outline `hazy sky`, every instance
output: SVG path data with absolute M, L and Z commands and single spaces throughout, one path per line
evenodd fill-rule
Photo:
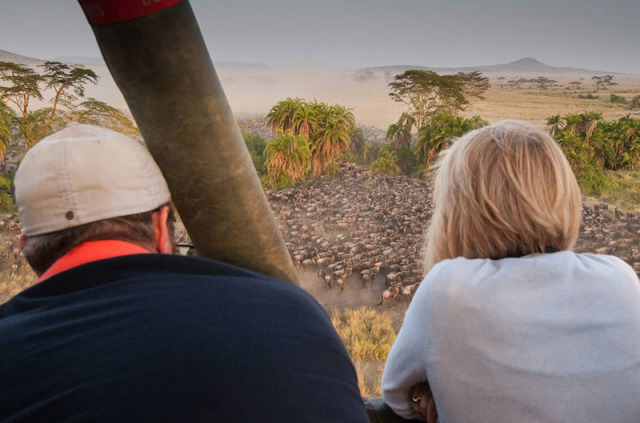
M 276 65 L 281 64 L 327 65 L 339 67 L 358 67 L 405 64 L 439 67 L 506 63 L 525 57 L 532 57 L 551 65 L 640 74 L 640 0 L 190 0 L 214 61 L 258 62 Z M 44 59 L 62 56 L 100 56 L 89 26 L 75 0 L 0 0 L 0 49 Z

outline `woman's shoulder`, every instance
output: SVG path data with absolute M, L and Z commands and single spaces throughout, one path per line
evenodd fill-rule
M 512 281 L 544 278 L 554 280 L 562 279 L 567 280 L 606 280 L 634 282 L 639 283 L 637 273 L 625 262 L 616 256 L 585 253 L 575 253 L 571 251 L 563 251 L 555 253 L 530 255 L 518 258 L 508 258 L 496 260 L 490 259 L 471 259 L 460 257 L 444 260 L 435 265 L 424 280 L 430 283 L 457 281 L 465 282 L 493 280 L 505 277 Z
M 473 270 L 482 268 L 487 266 L 496 269 L 503 269 L 543 264 L 547 265 L 562 264 L 565 266 L 575 266 L 580 265 L 598 267 L 622 267 L 628 269 L 633 269 L 626 262 L 616 256 L 587 253 L 576 253 L 572 251 L 560 251 L 560 252 L 541 254 L 534 254 L 522 257 L 498 259 L 482 258 L 472 258 L 458 257 L 444 260 L 436 264 L 433 269 L 435 271 L 441 271 L 467 269 Z

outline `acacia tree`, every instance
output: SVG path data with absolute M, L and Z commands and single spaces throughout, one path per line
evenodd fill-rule
M 30 135 L 28 120 L 30 103 L 33 99 L 42 100 L 43 98 L 40 88 L 40 84 L 43 80 L 43 77 L 30 68 L 20 64 L 9 62 L 0 62 L 0 80 L 4 83 L 0 87 L 0 100 L 4 100 L 17 108 L 18 114 L 14 117 L 17 123 L 20 131 L 27 141 L 28 148 L 32 147 L 35 142 Z
M 535 85 L 540 91 L 541 92 L 557 82 L 556 80 L 553 80 L 544 76 L 539 76 L 536 78 L 530 79 L 527 81 Z
M 127 135 L 136 136 L 140 136 L 140 132 L 131 119 L 121 111 L 105 103 L 89 97 L 87 100 L 74 107 L 68 116 L 70 120 L 80 123 L 100 126 L 108 128 Z
M 478 71 L 468 72 L 469 73 L 459 72 L 456 76 L 460 82 L 461 81 L 463 85 L 463 93 L 467 99 L 474 98 L 483 100 L 484 98 L 483 94 L 487 91 L 490 86 L 488 78 L 482 76 L 481 72 Z
M 479 72 L 461 73 L 454 75 L 440 75 L 432 71 L 420 70 L 409 70 L 401 74 L 396 75 L 393 82 L 389 83 L 390 91 L 389 96 L 395 101 L 403 103 L 409 108 L 407 114 L 414 118 L 416 126 L 420 128 L 427 124 L 434 115 L 444 112 L 454 114 L 465 109 L 471 97 L 480 98 L 489 86 L 487 78 L 482 76 Z
M 614 75 L 607 75 L 609 74 L 602 76 L 593 76 L 592 79 L 594 82 L 596 86 L 596 93 L 600 90 L 605 90 L 610 86 L 617 85 L 617 83 L 613 82 Z
M 0 62 L 0 80 L 3 84 L 0 88 L 0 100 L 4 100 L 14 106 L 18 111 L 14 118 L 20 133 L 24 137 L 28 148 L 33 147 L 37 141 L 60 127 L 69 117 L 64 115 L 73 109 L 73 101 L 84 96 L 84 88 L 87 83 L 97 83 L 98 77 L 93 71 L 79 67 L 73 67 L 57 62 L 47 62 L 43 65 L 44 73 L 40 74 L 30 67 L 10 62 Z M 52 106 L 32 111 L 30 108 L 32 99 L 43 100 L 43 95 L 40 85 L 45 84 L 45 89 L 53 90 Z M 67 110 L 62 114 L 60 106 L 64 106 Z
M 45 127 L 49 127 L 54 119 L 59 104 L 63 104 L 68 107 L 79 97 L 84 97 L 85 93 L 85 84 L 90 83 L 96 84 L 99 78 L 92 70 L 79 67 L 74 67 L 58 62 L 48 61 L 42 66 L 45 70 L 42 76 L 47 89 L 52 89 L 54 92 L 50 114 L 45 122 Z
M 375 73 L 370 70 L 364 69 L 356 72 L 352 77 L 354 80 L 363 84 L 367 82 L 371 81 L 375 79 Z

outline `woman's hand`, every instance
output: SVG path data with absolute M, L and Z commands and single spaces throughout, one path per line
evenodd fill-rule
M 429 423 L 438 423 L 438 416 L 436 407 L 432 392 L 427 382 L 422 382 L 413 386 L 411 400 L 415 411 L 419 414 Z

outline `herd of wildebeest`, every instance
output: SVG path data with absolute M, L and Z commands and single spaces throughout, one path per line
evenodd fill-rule
M 431 185 L 427 181 L 410 178 L 374 174 L 362 167 L 351 163 L 341 163 L 341 175 L 333 177 L 322 177 L 302 186 L 280 191 L 267 193 L 295 265 L 298 269 L 314 269 L 319 282 L 335 289 L 343 289 L 346 283 L 359 283 L 365 288 L 374 284 L 385 284 L 379 303 L 397 297 L 410 298 L 424 276 L 422 257 L 425 230 L 432 210 Z M 621 212 L 604 204 L 584 207 L 583 222 L 575 251 L 615 255 L 626 261 L 640 274 L 640 215 Z
M 304 185 L 279 191 L 268 191 L 267 194 L 294 264 L 302 272 L 312 271 L 317 277 L 317 283 L 325 284 L 327 288 L 342 290 L 348 282 L 358 284 L 363 288 L 377 288 L 382 291 L 380 304 L 395 297 L 410 298 L 424 277 L 422 258 L 425 231 L 432 209 L 430 182 L 418 179 L 375 174 L 354 163 L 341 163 L 339 175 L 320 177 Z M 603 203 L 584 207 L 581 231 L 575 251 L 616 255 L 628 263 L 640 274 L 640 214 L 624 213 Z M 0 257 L 2 266 L 12 277 L 29 270 L 25 260 L 19 249 L 19 235 L 22 228 L 16 214 L 0 219 L 0 232 L 5 232 Z M 189 241 L 184 233 L 179 234 L 180 242 Z

